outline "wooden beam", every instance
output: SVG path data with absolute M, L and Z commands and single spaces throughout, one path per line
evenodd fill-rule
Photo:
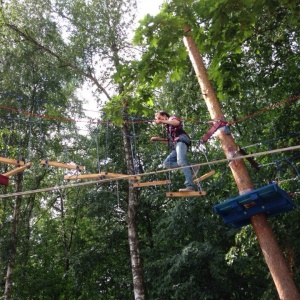
M 64 168 L 69 169 L 73 169 L 77 170 L 78 169 L 79 171 L 83 171 L 84 169 L 84 167 L 83 166 L 79 166 L 75 165 L 62 163 L 58 162 L 44 160 L 40 160 L 40 162 L 41 164 L 51 166 Z
M 172 182 L 169 180 L 162 180 L 164 181 L 159 181 L 145 182 L 141 182 L 133 183 L 133 187 L 142 187 L 158 185 L 170 184 Z
M 9 177 L 18 173 L 19 173 L 32 166 L 32 164 L 33 163 L 29 162 L 27 163 L 23 166 L 22 167 L 18 167 L 6 173 L 2 174 L 3 175 Z
M 197 183 L 204 180 L 205 179 L 215 174 L 215 170 L 213 170 L 205 174 L 199 178 L 196 179 L 192 182 Z
M 86 179 L 99 179 L 104 178 L 102 177 L 104 176 L 99 173 L 95 174 L 83 174 L 73 175 L 69 176 L 71 175 L 66 175 L 64 176 L 64 180 L 69 180 Z
M 101 173 L 91 174 L 83 174 L 73 175 L 69 176 L 69 175 L 64 176 L 64 179 L 67 180 L 87 179 L 99 179 L 107 177 L 108 178 L 113 178 L 122 179 L 123 176 L 125 178 L 123 179 L 134 180 L 140 180 L 141 177 L 139 176 L 129 176 L 127 175 L 114 173 L 100 172 Z
M 21 161 L 7 158 L 1 157 L 0 158 L 0 162 L 6 164 L 10 164 L 18 166 L 22 166 L 24 165 L 24 161 Z
M 190 197 L 201 196 L 205 196 L 206 194 L 206 192 L 204 191 L 186 191 L 182 192 L 167 192 L 166 195 L 168 197 Z
M 109 178 L 120 178 L 120 180 L 123 176 L 125 178 L 123 179 L 134 180 L 140 180 L 141 178 L 141 176 L 135 175 L 129 175 L 117 173 L 101 172 L 100 173 L 101 175 L 106 177 Z

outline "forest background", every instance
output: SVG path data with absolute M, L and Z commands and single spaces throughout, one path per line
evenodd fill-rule
M 234 229 L 213 212 L 213 205 L 238 195 L 238 191 L 227 163 L 205 165 L 200 168 L 200 175 L 215 169 L 216 174 L 202 182 L 202 187 L 207 193 L 205 197 L 166 198 L 166 191 L 182 187 L 183 177 L 180 171 L 160 173 L 162 160 L 167 154 L 166 146 L 149 142 L 150 136 L 162 134 L 162 128 L 152 125 L 154 111 L 163 109 L 181 117 L 194 143 L 188 160 L 195 164 L 225 158 L 218 140 L 213 137 L 202 146 L 199 141 L 209 128 L 210 118 L 195 75 L 183 43 L 183 25 L 189 24 L 228 122 L 234 121 L 230 129 L 238 145 L 248 153 L 253 153 L 299 145 L 299 97 L 300 93 L 299 66 L 300 3 L 294 0 L 274 1 L 261 0 L 167 1 L 157 16 L 144 16 L 132 42 L 129 38 L 135 18 L 136 1 L 105 0 L 5 1 L 1 1 L 0 87 L 0 141 L 1 157 L 32 162 L 32 167 L 10 178 L 9 186 L 1 186 L 0 227 L 1 292 L 5 299 L 137 299 L 140 293 L 142 299 L 279 299 L 276 290 L 251 226 Z M 299 150 L 255 157 L 259 171 L 245 161 L 254 184 L 257 188 L 274 181 L 299 205 Z M 72 185 L 63 178 L 79 171 L 40 165 L 40 159 L 74 164 L 85 167 L 84 173 L 94 174 L 102 171 L 125 174 L 153 173 L 142 177 L 142 181 L 163 180 L 170 175 L 171 187 L 161 186 L 136 189 L 129 180 L 110 180 L 100 183 L 6 198 L 10 193 Z M 298 238 L 300 215 L 298 208 L 269 220 L 297 286 L 300 287 L 299 257 L 300 243 Z M 98 102 L 99 114 L 97 119 L 89 119 L 77 92 L 87 82 Z M 16 166 L 1 164 L 2 175 Z

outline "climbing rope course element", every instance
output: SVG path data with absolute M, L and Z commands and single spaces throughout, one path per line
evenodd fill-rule
M 207 193 L 201 189 L 201 182 L 216 173 L 212 170 L 193 180 L 197 187 L 198 191 L 188 192 L 170 192 L 171 181 L 169 172 L 184 168 L 187 166 L 165 170 L 139 174 L 137 151 L 137 139 L 135 128 L 135 124 L 152 122 L 152 120 L 138 119 L 133 118 L 127 123 L 132 125 L 132 129 L 133 135 L 130 136 L 130 140 L 134 169 L 134 174 L 130 175 L 110 172 L 101 172 L 100 167 L 98 142 L 97 138 L 98 134 L 98 125 L 105 124 L 108 132 L 108 125 L 113 123 L 107 121 L 79 120 L 67 118 L 43 115 L 41 107 L 42 100 L 35 100 L 37 108 L 37 113 L 28 112 L 21 109 L 21 97 L 15 96 L 17 99 L 18 108 L 6 106 L 0 106 L 0 108 L 15 112 L 17 117 L 16 120 L 19 132 L 21 129 L 21 122 L 29 122 L 29 134 L 31 137 L 33 124 L 38 123 L 40 130 L 40 137 L 42 145 L 43 159 L 40 160 L 40 164 L 47 167 L 49 166 L 73 170 L 75 170 L 77 174 L 67 175 L 64 176 L 64 180 L 70 181 L 71 180 L 98 179 L 93 183 L 98 183 L 116 180 L 128 180 L 133 181 L 133 187 L 137 188 L 162 185 L 167 185 L 169 190 L 166 195 L 169 197 L 194 196 L 193 193 L 197 196 L 202 196 Z M 45 144 L 45 137 L 42 128 L 42 119 L 47 119 L 64 122 L 85 122 L 88 124 L 96 124 L 97 127 L 94 133 L 95 137 L 98 163 L 98 173 L 94 174 L 78 174 L 86 169 L 85 167 L 75 164 L 70 163 L 65 163 L 49 160 L 45 156 L 44 150 Z M 234 124 L 256 115 L 300 98 L 298 95 L 281 102 L 274 104 L 269 107 L 235 121 L 227 122 L 223 120 L 219 120 L 204 122 L 188 120 L 197 124 L 209 124 L 211 127 L 201 140 L 202 144 L 208 141 L 216 131 L 222 128 L 229 134 L 229 127 Z M 251 146 L 237 148 L 236 157 L 228 159 L 220 160 L 209 162 L 204 151 L 202 151 L 206 158 L 206 163 L 195 164 L 191 166 L 209 166 L 210 170 L 213 163 L 214 164 L 232 161 L 236 159 L 247 159 L 256 170 L 264 165 L 260 165 L 253 160 L 254 156 L 273 154 L 286 151 L 298 149 L 297 146 L 256 153 L 248 155 L 244 149 Z M 21 139 L 19 136 L 19 159 L 15 160 L 11 160 L 7 158 L 0 158 L 0 162 L 10 164 L 17 166 L 17 168 L 2 174 L 3 182 L 6 183 L 6 178 L 23 171 L 33 165 L 30 162 L 26 163 L 20 160 Z M 166 174 L 166 179 L 140 182 L 142 176 L 149 175 L 156 175 L 163 172 Z M 294 170 L 300 179 L 298 170 L 293 162 L 287 159 L 279 160 L 277 158 L 275 163 L 270 163 L 278 166 L 284 161 L 288 163 Z M 21 117 L 22 114 L 38 118 L 36 122 L 29 120 L 23 120 Z M 105 154 L 106 152 L 105 163 L 108 160 L 107 153 L 108 133 L 106 131 L 106 145 Z M 28 156 L 28 161 L 30 157 L 31 139 L 29 139 Z M 77 185 L 67 185 L 63 189 L 76 186 Z M 254 145 L 261 145 L 264 143 L 258 143 Z M 283 180 L 278 181 L 283 183 Z
M 120 180 L 127 180 L 130 178 L 134 178 L 131 180 L 136 180 L 133 175 L 127 175 L 121 174 L 123 176 L 118 176 L 119 174 L 111 173 L 110 179 L 104 171 L 104 175 L 108 177 L 106 178 L 93 181 L 83 182 L 70 185 L 50 187 L 48 188 L 29 191 L 19 192 L 21 193 L 16 193 L 4 194 L 0 195 L 0 198 L 4 198 L 22 195 L 35 194 L 33 193 L 49 192 L 58 190 L 63 189 L 73 188 L 78 186 L 82 186 L 94 184 L 98 184 L 111 181 Z M 293 146 L 282 148 L 261 152 L 246 155 L 248 157 L 253 157 L 262 156 L 270 154 L 289 151 L 296 150 L 300 149 L 300 145 L 295 145 L 297 146 Z M 227 158 L 218 160 L 191 165 L 192 166 L 199 166 L 199 167 L 203 166 L 219 164 L 224 163 L 228 163 L 228 161 L 232 161 L 239 160 L 245 158 L 245 156 L 238 156 L 240 157 L 235 157 L 228 159 Z M 155 172 L 151 172 L 139 174 L 140 177 L 157 174 L 158 173 L 163 173 L 167 172 L 181 169 L 185 167 L 179 167 L 170 169 L 160 170 L 156 170 Z
M 300 98 L 300 95 L 296 95 L 292 97 L 280 102 L 275 103 L 263 109 L 257 111 L 253 113 L 239 119 L 227 122 L 224 120 L 212 120 L 205 122 L 201 121 L 182 118 L 182 121 L 186 121 L 191 123 L 200 124 L 209 124 L 213 126 L 228 127 L 228 128 L 236 123 L 243 121 L 254 116 L 273 109 L 280 106 L 294 101 Z M 36 113 L 28 112 L 23 110 L 3 105 L 0 105 L 0 108 L 22 114 L 38 117 L 42 119 L 47 119 L 65 122 L 74 122 L 72 123 L 80 122 L 92 124 L 114 124 L 110 121 L 92 120 L 76 119 L 61 117 L 45 115 L 40 112 Z M 150 123 L 154 120 L 144 119 L 137 119 L 133 121 L 128 121 L 124 123 L 133 124 L 144 123 Z M 17 98 L 18 99 L 24 99 L 24 97 L 18 96 L 13 94 L 2 92 L 0 90 L 0 94 L 4 95 Z M 48 102 L 44 100 L 30 99 L 39 102 Z M 56 103 L 54 105 L 60 105 L 62 104 Z

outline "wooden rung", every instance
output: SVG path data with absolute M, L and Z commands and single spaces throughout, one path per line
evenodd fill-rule
M 22 166 L 24 165 L 24 161 L 20 161 L 12 159 L 1 157 L 0 156 L 0 161 L 1 163 L 10 164 L 18 166 Z
M 206 192 L 202 190 L 203 191 L 192 191 L 176 192 L 167 192 L 166 195 L 168 197 L 189 197 L 194 196 L 192 197 L 197 196 L 205 196 L 206 194 Z
M 62 163 L 58 162 L 44 160 L 40 160 L 40 162 L 41 164 L 51 166 L 64 168 L 69 169 L 73 169 L 77 170 L 78 169 L 79 171 L 83 171 L 84 169 L 84 167 L 83 166 L 79 166 L 75 165 Z
M 169 184 L 172 182 L 169 180 L 165 180 L 161 181 L 157 181 L 147 182 L 143 182 L 133 183 L 133 187 L 144 187 L 149 186 L 160 185 Z
M 205 179 L 215 174 L 215 170 L 213 170 L 205 174 L 199 178 L 196 179 L 192 182 L 197 183 L 204 180 Z
M 99 179 L 107 177 L 110 178 L 118 178 L 122 179 L 122 177 L 127 177 L 123 179 L 136 180 L 140 180 L 140 176 L 128 176 L 128 175 L 112 173 L 100 172 L 101 173 L 93 174 L 86 174 L 70 175 L 72 176 L 66 175 L 64 176 L 64 180 L 68 180 L 87 179 Z
M 104 176 L 99 173 L 95 174 L 83 174 L 73 175 L 69 176 L 71 175 L 66 175 L 64 176 L 64 180 L 69 180 L 86 179 L 99 179 L 104 178 L 102 177 Z
M 8 172 L 3 174 L 5 176 L 9 177 L 16 174 L 21 172 L 25 170 L 27 168 L 31 167 L 32 163 L 30 162 L 27 163 L 23 166 L 22 167 L 18 167 Z
M 101 172 L 100 173 L 101 175 L 109 178 L 119 178 L 124 177 L 124 179 L 133 180 L 140 180 L 141 178 L 141 176 L 135 175 L 129 175 L 117 173 Z

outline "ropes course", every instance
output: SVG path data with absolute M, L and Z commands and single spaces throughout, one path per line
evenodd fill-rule
M 101 179 L 101 175 L 98 174 L 100 179 L 92 181 L 72 184 L 71 185 L 57 186 L 46 188 L 28 191 L 13 193 L 0 195 L 0 199 L 17 196 L 26 195 L 45 192 L 53 192 L 58 190 L 62 190 L 71 188 L 96 184 L 114 181 L 121 180 L 125 180 L 132 179 L 134 175 L 127 175 L 117 176 L 114 178 L 107 178 Z M 300 145 L 295 145 L 297 146 L 292 146 L 284 148 L 277 149 L 261 152 L 246 155 L 242 156 L 238 156 L 228 159 L 223 159 L 207 162 L 196 164 L 190 166 L 199 166 L 199 167 L 208 165 L 217 164 L 238 160 L 246 158 L 254 157 L 272 154 L 282 152 L 296 150 L 300 149 Z M 186 167 L 185 165 L 184 167 L 180 167 L 169 169 L 162 170 L 158 170 L 151 172 L 139 174 L 141 177 L 155 174 L 178 170 Z
M 114 124 L 110 121 L 93 120 L 75 119 L 63 117 L 51 116 L 38 113 L 34 113 L 25 111 L 19 108 L 15 108 L 3 105 L 0 105 L 0 108 L 22 114 L 33 116 L 45 119 L 60 121 L 65 122 L 79 123 L 80 122 L 94 124 Z M 280 106 L 294 101 L 300 98 L 300 95 L 297 95 L 280 102 L 278 102 L 273 104 L 268 107 L 262 109 L 243 117 L 237 120 L 226 122 L 227 125 L 230 126 L 262 113 L 273 109 Z M 147 119 L 138 119 L 130 121 L 125 122 L 123 123 L 129 124 L 148 123 L 154 121 Z M 204 124 L 214 122 L 211 120 L 206 122 L 202 122 L 198 120 L 194 120 L 186 118 L 182 118 L 183 121 L 199 124 Z M 7 93 L 0 92 L 0 94 L 8 95 L 19 99 L 23 97 Z M 45 100 L 39 100 L 35 99 L 35 101 L 41 102 L 41 101 L 45 102 Z M 57 105 L 59 104 L 54 104 Z
M 32 99 L 36 101 L 37 109 L 37 113 L 29 112 L 21 110 L 20 99 L 23 98 L 13 95 L 9 95 L 17 98 L 18 102 L 18 108 L 0 105 L 0 108 L 17 113 L 17 118 L 6 117 L 11 123 L 15 120 L 18 126 L 18 131 L 20 131 L 21 122 L 27 122 L 30 126 L 29 130 L 31 134 L 33 121 L 31 120 L 22 120 L 21 114 L 29 115 L 37 118 L 36 122 L 39 126 L 43 145 L 42 150 L 44 159 L 40 159 L 40 164 L 47 167 L 50 166 L 61 168 L 76 170 L 76 174 L 66 175 L 62 178 L 68 181 L 73 180 L 90 179 L 97 179 L 93 181 L 84 182 L 35 190 L 0 195 L 1 198 L 60 190 L 81 186 L 89 185 L 121 180 L 129 180 L 133 181 L 133 187 L 137 188 L 160 185 L 167 185 L 169 189 L 167 196 L 176 196 L 180 197 L 185 195 L 170 192 L 170 172 L 186 168 L 186 166 L 169 169 L 159 170 L 151 172 L 139 174 L 138 167 L 137 142 L 136 138 L 139 137 L 135 132 L 134 124 L 139 123 L 148 123 L 154 120 L 137 119 L 132 117 L 130 121 L 123 123 L 132 124 L 133 135 L 129 135 L 135 174 L 131 175 L 107 172 L 101 172 L 100 167 L 98 143 L 97 138 L 98 126 L 102 124 L 106 125 L 106 134 L 105 161 L 107 161 L 108 125 L 113 123 L 109 121 L 75 119 L 41 114 L 40 103 L 47 101 L 43 100 Z M 42 119 L 46 119 L 64 122 L 70 122 L 74 123 L 81 122 L 86 122 L 89 126 L 96 123 L 97 127 L 93 134 L 96 143 L 98 172 L 94 174 L 78 174 L 78 172 L 83 171 L 84 167 L 82 166 L 57 162 L 46 159 L 44 155 L 44 139 L 42 127 Z M 293 101 L 300 98 L 299 95 L 277 103 L 244 117 L 234 121 L 228 122 L 220 120 L 214 121 L 203 122 L 186 119 L 181 119 L 196 124 L 207 124 L 212 125 L 211 128 L 200 141 L 205 142 L 220 128 L 225 126 L 225 130 L 229 130 L 229 126 L 279 106 Z M 247 159 L 251 162 L 252 157 L 299 149 L 300 146 L 295 146 L 279 149 L 260 152 L 248 155 L 244 150 L 252 145 L 241 148 L 238 147 L 235 157 L 210 161 L 209 162 L 204 152 L 207 161 L 199 164 L 191 164 L 190 167 L 210 166 L 214 164 L 217 164 L 239 159 Z M 216 173 L 210 168 L 209 172 L 194 180 L 198 188 L 194 195 L 189 192 L 186 196 L 194 196 L 203 195 L 206 193 L 201 190 L 200 182 Z M 169 173 L 169 179 L 166 175 L 166 180 L 159 180 L 147 182 L 139 182 L 143 176 L 156 175 L 160 173 Z M 22 162 L 24 166 L 17 165 L 18 159 L 14 162 L 18 167 L 10 172 L 3 174 L 6 182 L 6 175 L 11 176 L 23 171 L 33 164 L 29 163 Z M 19 151 L 21 147 L 21 141 L 19 135 Z M 261 145 L 267 142 L 261 142 L 254 145 Z M 28 158 L 30 155 L 30 146 L 28 149 Z M 5 157 L 1 161 L 5 163 Z M 298 177 L 300 177 L 298 171 L 296 170 Z M 291 163 L 294 168 L 296 167 Z M 4 94 L 2 91 L 0 94 Z

